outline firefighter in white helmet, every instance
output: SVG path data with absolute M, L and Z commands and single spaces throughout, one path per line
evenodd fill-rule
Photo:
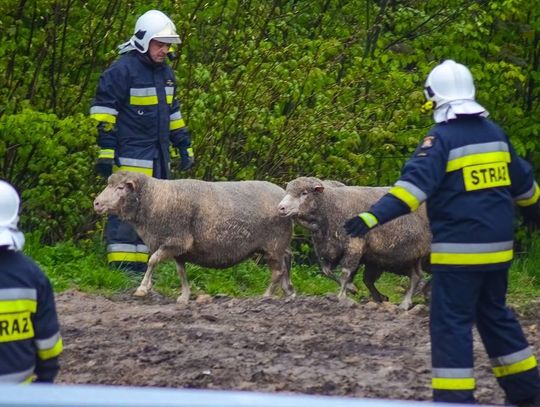
M 166 62 L 171 45 L 181 43 L 174 24 L 168 16 L 157 10 L 150 10 L 137 19 L 133 36 L 119 47 L 120 57 L 102 74 L 90 111 L 91 116 L 98 121 L 98 144 L 100 151 L 96 169 L 99 174 L 106 177 L 116 171 L 123 170 L 139 172 L 161 179 L 170 178 L 170 145 L 180 156 L 178 169 L 187 171 L 195 163 L 191 145 L 191 136 L 180 111 L 180 105 L 176 95 L 176 79 L 173 71 Z M 145 271 L 148 258 L 148 248 L 137 235 L 133 228 L 112 216 L 108 219 L 106 231 L 108 265 L 136 271 Z
M 349 219 L 345 225 L 346 232 L 354 237 L 361 237 L 377 226 L 417 209 L 425 201 L 433 237 L 431 249 L 432 292 L 430 304 L 430 323 L 433 400 L 443 402 L 474 403 L 475 383 L 472 328 L 476 325 L 490 360 L 493 371 L 509 402 L 521 406 L 540 406 L 540 381 L 536 359 L 518 321 L 506 304 L 508 273 L 513 256 L 514 204 L 521 208 L 526 217 L 540 226 L 539 188 L 533 177 L 532 167 L 517 155 L 504 131 L 487 117 L 488 113 L 475 99 L 475 88 L 469 68 L 450 59 L 432 69 L 425 83 L 425 92 L 435 123 L 403 168 L 400 178 L 388 192 L 368 210 Z
M 53 382 L 59 370 L 59 356 L 62 351 L 62 344 L 52 288 L 48 278 L 32 260 L 21 253 L 24 243 L 24 236 L 18 229 L 19 196 L 13 187 L 7 182 L 0 180 L 0 383 Z

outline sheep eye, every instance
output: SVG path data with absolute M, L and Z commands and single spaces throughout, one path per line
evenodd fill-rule
M 308 192 L 309 191 L 305 190 L 301 192 L 301 195 L 304 196 L 308 195 Z

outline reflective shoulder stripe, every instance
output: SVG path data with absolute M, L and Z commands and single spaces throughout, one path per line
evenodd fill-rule
M 135 105 L 157 105 L 158 101 L 157 92 L 155 87 L 151 87 L 147 88 L 130 88 L 130 104 Z
M 540 189 L 537 184 L 538 183 L 534 182 L 533 186 L 526 192 L 514 198 L 514 200 L 518 206 L 529 206 L 534 204 L 539 200 L 540 196 Z
M 505 242 L 499 242 L 476 244 L 478 243 L 432 243 L 431 248 L 431 253 L 430 257 L 432 264 L 463 265 L 477 265 L 503 263 L 513 260 L 513 241 L 507 241 Z
M 0 375 L 0 383 L 22 383 L 32 378 L 33 374 L 34 374 L 35 366 L 30 367 L 32 368 L 19 372 L 13 373 Z
M 358 215 L 370 229 L 377 225 L 379 223 L 377 218 L 372 214 L 368 212 L 363 212 Z
M 432 371 L 432 388 L 439 390 L 474 390 L 476 386 L 473 369 L 471 368 L 434 368 Z
M 37 290 L 33 288 L 5 288 L 0 290 L 0 300 L 7 300 L 22 299 L 37 300 Z
M 30 288 L 12 288 L 10 289 L 0 289 L 0 313 L 13 313 L 28 312 L 35 313 L 37 308 L 37 290 Z
M 415 211 L 426 198 L 426 195 L 417 187 L 411 183 L 402 181 L 398 181 L 388 192 L 405 203 L 409 207 L 411 211 Z
M 47 360 L 56 357 L 62 353 L 63 349 L 63 342 L 61 337 L 58 332 L 53 338 L 49 338 L 47 341 L 55 338 L 55 342 L 49 347 L 44 348 L 40 348 L 40 341 L 36 341 L 38 349 L 38 357 L 42 360 Z M 45 346 L 42 343 L 41 346 Z
M 457 170 L 467 166 L 495 162 L 510 162 L 510 155 L 508 145 L 506 142 L 499 141 L 495 142 L 474 144 L 464 146 L 450 150 L 446 171 L 449 172 Z

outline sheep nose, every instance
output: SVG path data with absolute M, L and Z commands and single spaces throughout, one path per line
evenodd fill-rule
M 282 215 L 287 213 L 286 208 L 284 205 L 280 205 L 278 208 L 278 213 Z

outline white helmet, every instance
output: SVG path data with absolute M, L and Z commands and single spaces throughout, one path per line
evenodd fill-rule
M 20 203 L 20 199 L 18 194 L 14 188 L 8 183 L 4 181 L 0 180 L 0 227 L 10 227 L 15 228 L 17 227 L 19 207 Z
M 175 44 L 182 43 L 176 31 L 176 27 L 169 17 L 160 11 L 156 10 L 149 10 L 137 19 L 135 26 L 134 34 L 131 38 L 129 42 L 135 49 L 142 53 L 146 53 L 149 47 L 150 40 L 154 39 L 164 43 Z
M 424 92 L 427 99 L 435 104 L 435 108 L 439 107 L 449 102 L 459 100 L 475 100 L 475 88 L 472 75 L 467 67 L 452 60 L 446 60 L 434 68 L 429 74 L 425 84 Z

